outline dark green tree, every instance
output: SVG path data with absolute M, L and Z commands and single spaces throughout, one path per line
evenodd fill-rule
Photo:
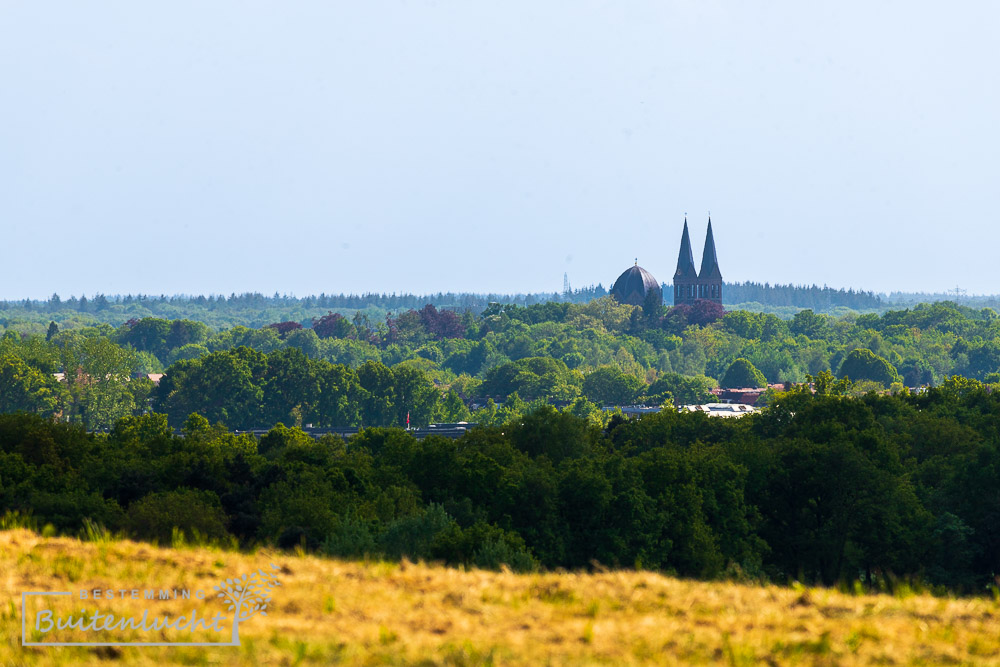
M 318 362 L 315 373 L 318 384 L 318 395 L 307 420 L 326 427 L 350 427 L 359 425 L 361 417 L 363 391 L 356 372 L 348 366 L 327 364 L 326 362 Z
M 402 425 L 395 419 L 396 412 L 393 371 L 381 362 L 368 360 L 358 368 L 357 373 L 360 386 L 363 391 L 361 395 L 361 422 L 366 426 Z
M 221 422 L 233 429 L 245 429 L 260 425 L 263 420 L 260 412 L 264 394 L 261 386 L 267 367 L 266 355 L 249 348 L 240 347 L 233 350 L 211 353 L 197 360 L 180 361 L 172 365 L 158 387 L 154 400 L 158 411 L 166 412 L 172 425 L 180 426 L 192 412 L 202 414 L 212 423 Z
M 141 539 L 154 540 L 161 544 L 170 545 L 175 529 L 183 532 L 185 539 L 199 538 L 219 541 L 227 536 L 226 517 L 217 495 L 209 491 L 180 488 L 175 490 L 152 493 L 133 503 L 126 513 L 126 530 L 132 535 Z
M 749 361 L 743 358 L 738 358 L 731 364 L 720 382 L 720 386 L 724 388 L 762 388 L 767 386 L 767 381 L 764 375 Z
M 267 354 L 267 368 L 262 379 L 261 389 L 263 393 L 261 415 L 262 423 L 269 426 L 282 422 L 298 426 L 302 426 L 304 416 L 312 414 L 315 405 L 319 398 L 319 382 L 314 366 L 303 352 L 294 346 Z

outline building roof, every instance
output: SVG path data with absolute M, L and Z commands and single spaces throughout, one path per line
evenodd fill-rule
M 698 276 L 700 280 L 722 280 L 721 272 L 719 268 L 711 220 L 709 216 L 708 227 L 703 254 L 701 269 Z
M 657 280 L 647 271 L 636 264 L 628 269 L 619 276 L 612 287 L 611 294 L 619 302 L 634 305 L 642 305 L 648 293 L 654 291 L 662 297 L 662 290 Z
M 738 418 L 755 412 L 758 410 L 752 406 L 741 404 L 710 403 L 701 405 L 685 405 L 680 410 L 686 412 L 700 412 L 713 417 Z
M 674 276 L 674 281 L 683 280 L 695 280 L 699 277 L 694 264 L 692 250 L 686 217 L 685 218 L 677 266 Z

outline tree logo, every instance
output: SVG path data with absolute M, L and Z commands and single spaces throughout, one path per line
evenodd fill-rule
M 218 592 L 217 597 L 224 600 L 229 611 L 233 614 L 231 643 L 239 646 L 239 625 L 257 614 L 267 615 L 266 610 L 271 598 L 270 592 L 275 587 L 280 586 L 280 582 L 276 578 L 274 572 L 265 572 L 261 569 L 251 574 L 243 574 L 241 578 L 235 579 L 227 579 L 219 585 L 212 587 Z M 280 570 L 278 566 L 272 563 L 271 566 L 274 571 Z

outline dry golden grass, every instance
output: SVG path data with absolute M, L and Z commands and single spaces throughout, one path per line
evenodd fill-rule
M 53 665 L 97 663 L 119 660 L 129 664 L 298 665 L 351 664 L 501 665 L 778 664 L 987 664 L 1000 662 L 1000 608 L 991 600 L 849 595 L 822 589 L 803 590 L 677 580 L 647 572 L 519 575 L 408 564 L 346 562 L 272 552 L 245 554 L 208 549 L 165 549 L 127 541 L 97 544 L 62 538 L 45 538 L 26 530 L 0 531 L 0 632 L 5 640 L 0 652 L 0 664 Z M 267 566 L 272 561 L 284 567 L 271 616 L 254 618 L 241 626 L 242 646 L 227 648 L 25 648 L 20 646 L 20 592 L 26 590 L 74 590 L 137 583 L 210 589 L 221 578 Z M 118 603 L 117 611 L 135 611 L 129 603 Z

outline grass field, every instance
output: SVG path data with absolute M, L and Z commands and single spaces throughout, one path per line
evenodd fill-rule
M 126 541 L 91 542 L 43 537 L 27 530 L 0 531 L 0 635 L 0 665 L 136 664 L 425 665 L 732 664 L 1000 664 L 1000 605 L 991 600 L 937 598 L 923 595 L 891 596 L 848 595 L 834 591 L 685 581 L 645 572 L 615 571 L 591 574 L 514 574 L 450 569 L 411 563 L 347 562 L 265 551 L 249 554 L 201 548 L 167 549 Z M 268 616 L 251 618 L 240 626 L 241 646 L 204 648 L 178 647 L 21 647 L 20 592 L 149 586 L 210 589 L 224 578 L 267 567 L 272 561 L 281 567 Z M 128 600 L 111 602 L 117 613 L 139 613 L 145 602 Z M 202 606 L 224 610 L 214 598 Z

